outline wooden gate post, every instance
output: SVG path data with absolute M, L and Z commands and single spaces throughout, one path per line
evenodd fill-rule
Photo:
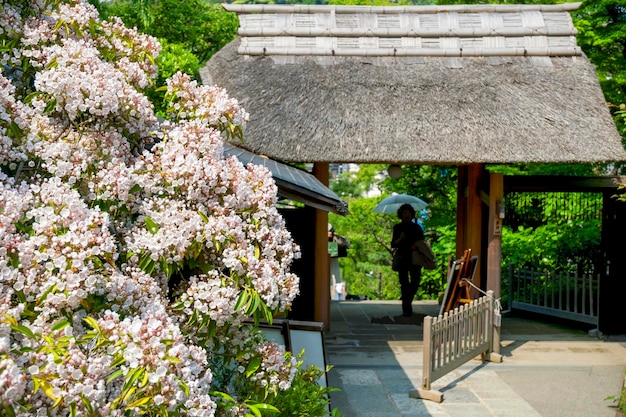
M 324 323 L 326 329 L 330 329 L 330 258 L 328 252 L 328 214 L 325 210 L 315 209 L 315 253 L 314 276 L 314 294 L 312 294 L 314 301 L 314 309 L 313 316 L 315 321 Z M 315 163 L 313 167 L 313 173 L 319 181 L 327 187 L 329 183 L 329 163 Z
M 488 246 L 487 261 L 487 290 L 492 290 L 496 299 L 501 298 L 501 252 L 502 226 L 504 215 L 504 202 L 503 175 L 491 173 L 490 178 L 489 205 Z

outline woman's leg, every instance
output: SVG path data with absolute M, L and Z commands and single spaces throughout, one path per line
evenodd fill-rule
M 409 270 L 402 270 L 398 271 L 399 280 L 401 292 L 402 308 L 402 312 L 404 316 L 408 316 L 412 315 L 412 306 L 411 283 L 409 280 Z
M 412 301 L 417 293 L 418 291 L 421 280 L 421 272 L 422 266 L 414 266 L 410 271 L 409 293 L 408 295 Z

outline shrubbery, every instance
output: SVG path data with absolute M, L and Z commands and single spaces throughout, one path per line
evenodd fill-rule
M 261 411 L 275 409 L 269 404 L 289 389 L 298 370 L 296 361 L 273 342 L 266 342 L 255 324 L 289 308 L 298 291 L 298 278 L 288 271 L 299 252 L 275 206 L 277 187 L 265 167 L 244 166 L 235 159 L 223 157 L 223 140 L 240 138 L 248 114 L 219 87 L 198 86 L 188 75 L 177 73 L 168 79 L 164 95 L 164 120 L 158 119 L 145 93 L 158 73 L 154 61 L 161 48 L 155 39 L 126 28 L 118 18 L 100 21 L 95 8 L 76 0 L 17 1 L 3 2 L 0 15 L 2 73 L 0 80 L 0 409 L 6 416 L 165 416 L 260 415 Z

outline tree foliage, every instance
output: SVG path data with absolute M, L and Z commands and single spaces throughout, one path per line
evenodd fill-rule
M 220 5 L 201 0 L 115 0 L 103 4 L 104 16 L 113 15 L 120 17 L 128 27 L 135 27 L 140 31 L 158 38 L 167 40 L 168 43 L 181 45 L 196 56 L 202 66 L 211 56 L 229 42 L 233 40 L 236 35 L 238 24 L 236 15 L 228 12 Z
M 402 165 L 402 176 L 398 179 L 387 178 L 381 183 L 380 188 L 387 193 L 395 192 L 412 195 L 420 198 L 429 204 L 427 217 L 430 225 L 435 226 L 454 224 L 456 217 L 456 189 L 457 171 L 456 167 L 435 165 Z
M 350 294 L 365 296 L 372 299 L 399 299 L 400 291 L 397 273 L 391 270 L 392 249 L 390 244 L 393 224 L 399 221 L 395 215 L 372 212 L 373 207 L 384 197 L 364 198 L 348 198 L 350 215 L 344 217 L 332 214 L 328 217 L 337 234 L 347 237 L 351 244 L 346 258 L 340 258 L 342 274 Z M 440 265 L 435 271 L 423 271 L 421 284 L 417 295 L 419 299 L 436 299 L 442 289 L 448 258 L 454 255 L 454 227 L 447 226 L 431 226 L 426 222 L 427 236 Z
M 626 66 L 626 3 L 622 0 L 587 0 L 583 2 L 582 7 L 572 13 L 575 25 L 579 31 L 577 41 L 591 61 L 595 64 L 601 84 L 607 100 L 614 110 L 626 101 L 626 76 L 625 72 Z
M 183 72 L 198 80 L 200 68 L 210 57 L 235 37 L 239 25 L 236 15 L 228 12 L 220 5 L 204 0 L 116 0 L 104 2 L 89 0 L 97 6 L 101 17 L 117 16 L 129 27 L 134 27 L 141 32 L 158 38 L 162 46 L 162 50 L 157 58 L 158 76 L 153 86 L 147 90 L 147 94 L 155 105 L 157 114 L 164 117 L 164 92 L 155 88 L 162 85 L 177 71 Z

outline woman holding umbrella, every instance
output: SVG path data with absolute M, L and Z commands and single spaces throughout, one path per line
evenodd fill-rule
M 397 215 L 402 221 L 394 226 L 392 238 L 391 247 L 396 248 L 396 252 L 395 256 L 399 259 L 396 269 L 398 273 L 401 292 L 402 308 L 403 316 L 407 317 L 412 316 L 412 302 L 414 297 L 418 290 L 421 278 L 421 266 L 413 265 L 412 260 L 412 251 L 418 250 L 414 243 L 419 240 L 424 240 L 424 234 L 422 228 L 414 221 L 415 217 L 415 209 L 409 204 L 403 204 L 397 211 Z

